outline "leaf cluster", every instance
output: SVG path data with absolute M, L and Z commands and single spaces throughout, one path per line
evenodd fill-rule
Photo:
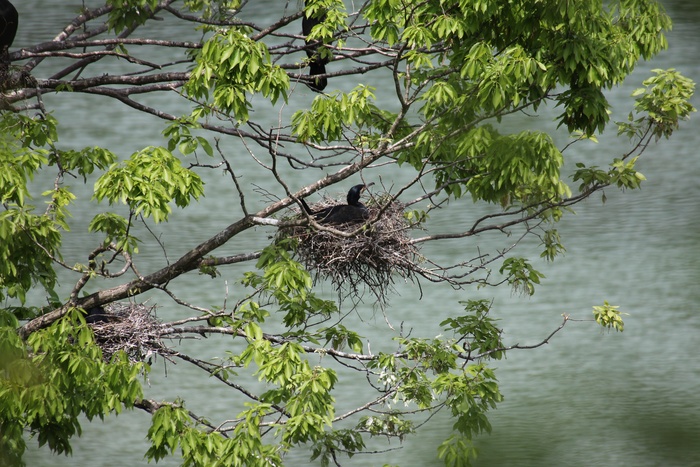
M 622 316 L 625 313 L 619 312 L 619 306 L 610 305 L 606 300 L 602 306 L 593 306 L 593 312 L 596 322 L 605 328 L 612 329 L 621 333 L 624 329 L 624 324 Z
M 174 201 L 178 207 L 187 207 L 192 199 L 196 200 L 204 194 L 203 183 L 199 175 L 193 171 L 183 167 L 180 161 L 169 151 L 161 147 L 148 147 L 134 154 L 124 163 L 110 167 L 108 171 L 96 181 L 94 197 L 98 202 L 106 198 L 110 205 L 120 203 L 128 205 L 133 214 L 142 214 L 147 217 L 152 217 L 155 222 L 166 221 L 171 210 L 170 203 Z M 98 229 L 99 225 L 93 223 L 93 228 Z
M 274 104 L 280 97 L 286 102 L 289 85 L 289 79 L 281 68 L 272 64 L 269 52 L 263 42 L 253 40 L 245 27 L 232 27 L 225 31 L 219 31 L 205 43 L 197 58 L 197 63 L 185 88 L 192 99 L 208 99 L 211 91 L 212 104 L 220 111 L 233 116 L 241 123 L 249 119 L 250 94 L 260 93 Z M 203 105 L 195 113 L 199 115 L 207 115 L 212 107 Z
M 46 444 L 56 453 L 71 453 L 70 438 L 81 431 L 80 417 L 85 416 L 89 420 L 112 413 L 120 413 L 125 408 L 131 408 L 143 395 L 138 375 L 146 369 L 140 364 L 131 364 L 124 354 L 117 355 L 109 362 L 104 362 L 99 348 L 94 343 L 92 335 L 79 311 L 74 311 L 45 330 L 33 334 L 25 344 L 14 330 L 18 323 L 15 318 L 4 310 L 0 310 L 1 355 L 0 366 L 0 429 L 4 435 L 0 438 L 0 459 L 16 464 L 26 447 L 22 428 L 26 427 L 37 437 L 40 446 Z

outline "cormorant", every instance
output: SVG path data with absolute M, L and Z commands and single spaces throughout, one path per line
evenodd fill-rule
M 113 317 L 101 306 L 96 306 L 86 310 L 85 319 L 88 324 L 98 324 L 111 322 Z
M 17 31 L 18 23 L 18 13 L 14 6 L 7 0 L 0 0 L 0 56 L 6 57 L 9 49 L 13 42 Z
M 310 74 L 312 78 L 308 84 L 311 88 L 320 92 L 327 86 L 327 79 L 324 77 L 315 78 L 316 75 L 326 74 L 325 66 L 330 60 L 319 53 L 319 40 L 305 40 L 306 46 L 305 51 L 309 59 Z M 302 32 L 304 36 L 308 36 L 315 25 L 322 23 L 326 17 L 325 12 L 315 12 L 310 18 L 305 11 L 302 20 Z
M 318 211 L 312 211 L 303 198 L 300 200 L 305 211 L 310 215 L 312 215 L 316 221 L 322 224 L 336 224 L 355 223 L 364 221 L 369 218 L 369 212 L 365 205 L 360 202 L 360 196 L 363 191 L 374 183 L 367 184 L 360 184 L 353 186 L 349 191 L 347 195 L 347 204 L 336 205 L 327 207 Z

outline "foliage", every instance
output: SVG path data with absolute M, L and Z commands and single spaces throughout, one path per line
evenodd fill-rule
M 56 453 L 71 454 L 70 437 L 81 433 L 80 415 L 91 421 L 94 417 L 102 418 L 111 412 L 120 413 L 125 408 L 131 408 L 143 395 L 138 375 L 147 368 L 142 364 L 130 364 L 125 355 L 116 355 L 110 363 L 103 363 L 101 351 L 94 343 L 92 334 L 81 315 L 76 310 L 47 328 L 33 334 L 24 343 L 13 329 L 18 325 L 16 318 L 6 310 L 0 311 L 2 340 L 0 384 L 0 429 L 2 433 L 0 455 L 4 465 L 13 465 L 19 462 L 26 447 L 23 434 L 25 428 L 38 439 L 39 445 L 46 445 Z
M 624 324 L 622 318 L 623 313 L 619 312 L 619 306 L 612 306 L 606 300 L 603 306 L 593 306 L 593 312 L 596 322 L 600 324 L 601 326 L 621 332 L 624 330 Z
M 128 205 L 134 215 L 142 214 L 147 217 L 152 217 L 156 223 L 166 220 L 171 210 L 170 203 L 174 201 L 177 206 L 186 208 L 191 198 L 198 199 L 203 193 L 203 183 L 197 174 L 182 167 L 181 162 L 163 147 L 149 147 L 135 154 L 124 164 L 115 164 L 102 176 L 96 181 L 94 198 L 100 201 L 106 198 L 110 204 L 121 203 Z
M 262 18 L 249 15 L 251 2 L 215 0 L 109 0 L 100 8 L 85 8 L 53 41 L 10 51 L 10 61 L 28 60 L 21 70 L 9 67 L 0 119 L 0 464 L 21 466 L 28 433 L 55 453 L 71 453 L 71 437 L 81 434 L 80 415 L 89 420 L 135 407 L 151 414 L 149 461 L 179 454 L 184 465 L 282 465 L 287 452 L 304 445 L 322 465 L 338 464 L 384 439 L 411 440 L 438 411 L 450 417 L 453 431 L 434 454 L 450 466 L 468 465 L 476 455 L 473 438 L 492 429 L 487 414 L 503 399 L 492 364 L 510 350 L 539 347 L 506 344 L 489 300 L 463 301 L 459 310 L 441 302 L 441 335 L 431 336 L 409 323 L 393 328 L 391 300 L 381 303 L 387 335 L 374 352 L 353 317 L 367 308 L 359 294 L 348 301 L 327 300 L 317 287 L 326 277 L 305 270 L 298 239 L 320 234 L 352 242 L 382 227 L 381 215 L 396 215 L 422 290 L 509 285 L 516 291 L 532 296 L 545 278 L 528 257 L 513 252 L 526 238 L 540 239 L 541 256 L 551 261 L 566 250 L 556 224 L 580 202 L 609 187 L 637 190 L 646 178 L 635 167 L 649 143 L 669 137 L 692 112 L 693 83 L 675 70 L 656 70 L 634 94 L 628 121 L 617 123 L 618 135 L 627 139 L 629 151 L 609 155 L 605 168 L 580 159 L 574 149 L 599 135 L 609 126 L 610 108 L 605 91 L 624 81 L 641 59 L 649 59 L 665 48 L 669 19 L 654 0 L 601 1 L 449 0 L 370 0 L 353 12 L 338 0 L 291 2 Z M 116 352 L 107 363 L 84 314 L 113 302 L 141 299 L 146 291 L 179 308 L 178 315 L 149 323 L 163 357 L 189 364 L 236 395 L 216 421 L 187 410 L 187 399 L 152 401 L 139 379 L 151 369 L 142 352 Z M 75 124 L 52 113 L 51 102 L 78 102 L 86 93 L 101 100 L 95 118 L 108 117 L 107 107 L 127 104 L 129 115 L 161 119 L 164 144 L 152 143 L 127 155 L 98 141 L 93 147 L 75 148 L 64 141 Z M 386 194 L 371 201 L 372 217 L 352 230 L 325 225 L 302 213 L 300 200 L 358 175 L 364 182 L 382 180 L 390 174 Z M 206 239 L 197 245 L 182 236 L 176 258 L 152 231 L 154 225 L 173 230 L 174 206 L 196 212 L 204 196 L 228 196 L 238 194 L 230 212 L 214 214 L 232 220 L 218 232 L 206 221 L 197 226 Z M 220 305 L 187 303 L 172 281 L 195 270 L 199 280 L 218 279 L 228 268 L 239 278 L 233 304 L 224 296 Z M 475 241 L 484 231 L 504 234 L 504 247 L 474 258 L 456 257 L 447 265 L 418 253 L 420 245 Z M 490 212 L 467 226 L 455 221 L 444 234 L 430 233 L 431 212 L 439 207 L 455 213 L 468 198 Z M 203 347 L 163 348 L 160 339 L 194 336 L 226 339 L 227 352 L 214 358 L 197 356 Z M 64 241 L 76 226 L 70 213 L 88 204 L 90 220 L 76 263 L 68 262 Z M 327 93 L 311 93 L 307 68 L 309 52 L 328 58 Z M 607 301 L 593 308 L 594 319 L 605 328 L 623 331 L 622 313 Z M 514 114 L 547 115 L 546 109 L 556 109 L 551 131 L 523 129 Z M 236 237 L 254 229 L 268 235 L 250 251 L 225 256 L 220 251 L 242 248 Z M 363 381 L 366 391 L 341 412 L 341 389 L 351 380 Z M 216 169 L 230 178 L 230 192 L 219 193 L 205 185 L 205 174 Z M 263 207 L 251 201 L 262 192 L 242 175 L 252 169 L 270 182 Z M 162 17 L 176 22 L 177 37 L 147 25 Z M 303 12 L 320 21 L 307 38 L 300 35 Z M 163 251 L 162 266 L 146 260 L 141 245 Z M 105 73 L 99 65 L 117 57 L 119 72 Z M 558 129 L 574 139 L 562 148 L 553 136 Z M 276 234 L 293 227 L 297 239 Z M 564 166 L 573 168 L 570 187 Z M 312 52 L 306 38 L 320 43 Z M 55 93 L 50 103 L 40 96 Z

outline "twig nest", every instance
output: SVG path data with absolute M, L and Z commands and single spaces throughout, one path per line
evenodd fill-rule
M 392 288 L 394 279 L 397 275 L 405 280 L 414 280 L 417 269 L 417 263 L 420 259 L 419 250 L 412 242 L 408 232 L 413 228 L 403 215 L 404 207 L 401 203 L 393 202 L 387 205 L 389 198 L 371 200 L 367 206 L 369 217 L 365 222 L 359 221 L 342 224 L 322 225 L 326 230 L 318 230 L 308 225 L 285 228 L 279 233 L 282 237 L 295 239 L 297 243 L 295 254 L 298 260 L 318 279 L 329 279 L 337 288 L 341 299 L 348 296 L 359 297 L 361 292 L 367 290 L 374 294 L 380 303 L 385 303 L 387 294 Z M 310 207 L 315 212 L 329 206 L 343 203 L 324 201 Z M 358 232 L 351 236 L 340 235 L 330 229 L 348 233 Z M 302 219 L 306 216 L 298 211 L 292 219 Z
M 155 317 L 155 306 L 147 306 L 143 304 L 115 302 L 104 306 L 102 313 L 88 315 L 88 322 L 93 331 L 95 340 L 102 350 L 104 360 L 108 362 L 117 351 L 123 350 L 131 362 L 140 362 L 145 361 L 158 354 L 167 358 L 169 351 L 161 340 L 162 330 L 161 322 Z M 94 316 L 98 319 L 89 319 Z

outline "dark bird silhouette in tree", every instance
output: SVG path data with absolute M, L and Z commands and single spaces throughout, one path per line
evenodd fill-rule
M 9 62 L 8 51 L 14 40 L 18 26 L 18 13 L 14 6 L 7 0 L 0 0 L 0 57 L 3 62 Z
M 317 77 L 317 75 L 322 75 L 326 73 L 325 65 L 329 62 L 328 57 L 322 55 L 319 51 L 320 40 L 305 40 L 306 45 L 305 49 L 309 62 L 311 80 L 307 84 L 313 89 L 320 92 L 327 86 L 327 79 L 324 77 Z M 305 11 L 302 20 L 302 32 L 304 36 L 308 36 L 311 32 L 313 27 L 323 22 L 326 17 L 325 11 L 316 11 L 313 13 L 308 13 Z
M 109 313 L 105 310 L 103 306 L 97 306 L 92 308 L 87 309 L 85 315 L 86 323 L 91 324 L 100 324 L 107 323 L 111 322 L 115 317 Z
M 361 193 L 374 183 L 367 184 L 360 184 L 353 186 L 349 191 L 347 195 L 347 204 L 335 205 L 327 207 L 318 211 L 313 211 L 303 199 L 299 199 L 305 211 L 321 224 L 342 224 L 363 222 L 369 218 L 369 212 L 365 205 L 360 202 Z

